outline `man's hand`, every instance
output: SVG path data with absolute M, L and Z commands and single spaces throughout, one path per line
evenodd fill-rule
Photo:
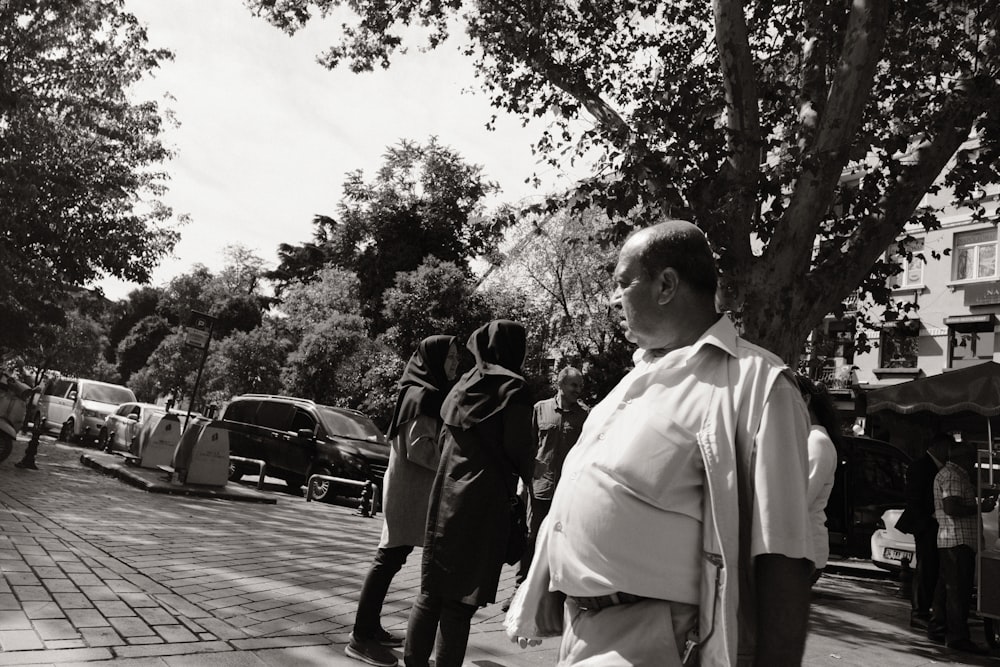
M 524 649 L 530 647 L 536 646 L 541 644 L 542 640 L 540 639 L 530 638 L 518 636 L 511 639 L 512 643 L 518 644 L 520 648 Z

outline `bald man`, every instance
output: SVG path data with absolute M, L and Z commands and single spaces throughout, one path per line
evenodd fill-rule
M 807 498 L 809 421 L 803 400 L 787 367 L 774 355 L 740 338 L 730 320 L 716 311 L 717 269 L 706 237 L 693 223 L 672 220 L 635 232 L 619 251 L 612 302 L 622 316 L 626 337 L 637 346 L 634 369 L 589 414 L 577 443 L 567 456 L 528 576 L 516 595 L 506 620 L 508 635 L 523 646 L 536 643 L 539 637 L 562 634 L 558 665 L 793 665 L 801 664 L 807 627 L 813 558 Z M 553 599 L 566 597 L 560 613 L 553 613 Z

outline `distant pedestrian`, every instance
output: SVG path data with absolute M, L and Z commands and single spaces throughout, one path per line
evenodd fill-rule
M 811 424 L 808 439 L 808 457 L 809 473 L 807 489 L 807 499 L 811 524 L 815 571 L 812 578 L 813 584 L 820 577 L 829 557 L 829 536 L 826 524 L 826 506 L 833 487 L 838 460 L 837 446 L 841 437 L 839 416 L 827 389 L 803 375 L 797 373 L 796 380 L 808 410 Z
M 456 376 L 459 363 L 459 351 L 454 336 L 438 335 L 423 339 L 408 361 L 399 383 L 399 391 L 388 431 L 391 447 L 388 468 L 385 475 L 383 498 L 384 521 L 381 540 L 372 565 L 362 587 L 352 634 L 345 651 L 347 655 L 378 667 L 391 667 L 397 664 L 396 656 L 385 647 L 402 646 L 403 638 L 392 635 L 382 627 L 380 619 L 383 603 L 393 578 L 403 565 L 415 546 L 423 546 L 426 526 L 428 500 L 440 459 L 441 405 Z
M 952 443 L 947 462 L 936 475 L 934 483 L 935 517 L 939 525 L 937 540 L 939 556 L 939 574 L 927 637 L 934 641 L 944 641 L 948 648 L 979 655 L 987 654 L 987 650 L 971 641 L 967 620 L 971 605 L 976 565 L 975 559 L 981 522 L 980 512 L 990 512 L 996 506 L 994 497 L 977 500 L 974 482 L 976 447 L 963 443 Z
M 539 528 L 543 519 L 547 516 L 555 490 L 560 480 L 562 465 L 568 452 L 576 443 L 587 415 L 587 409 L 578 401 L 583 389 L 583 375 L 579 369 L 568 365 L 560 370 L 557 376 L 557 395 L 536 403 L 533 410 L 532 425 L 532 441 L 536 448 L 532 486 L 529 487 L 529 498 L 527 519 L 528 529 L 528 540 L 515 580 L 515 586 L 519 586 L 523 581 L 530 567 Z M 510 604 L 509 598 L 501 608 L 506 612 Z
M 910 626 L 925 631 L 930 621 L 931 610 L 938 578 L 939 564 L 937 541 L 938 523 L 935 518 L 934 481 L 938 472 L 945 464 L 953 438 L 944 433 L 934 436 L 924 454 L 910 464 L 907 473 L 906 498 L 905 508 L 896 523 L 895 529 L 914 536 L 916 563 L 915 581 L 912 590 Z
M 511 531 L 511 501 L 517 477 L 529 484 L 534 452 L 530 435 L 532 405 L 520 370 L 526 353 L 526 334 L 522 325 L 508 320 L 496 320 L 477 330 L 467 343 L 476 360 L 475 367 L 462 376 L 446 398 L 441 414 L 445 424 L 444 449 L 432 492 L 422 566 L 420 593 L 413 606 L 408 625 L 404 655 L 406 667 L 428 667 L 436 635 L 440 636 L 435 658 L 436 667 L 461 667 L 466 652 L 471 618 L 478 607 L 494 602 Z

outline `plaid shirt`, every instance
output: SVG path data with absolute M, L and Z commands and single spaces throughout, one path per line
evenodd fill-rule
M 976 500 L 975 490 L 966 470 L 949 461 L 937 474 L 934 480 L 934 497 L 935 517 L 938 522 L 937 547 L 947 548 L 963 545 L 969 545 L 973 550 L 977 550 L 979 526 L 981 519 L 978 513 L 957 517 L 947 515 L 943 508 L 943 498 L 958 497 L 969 503 Z

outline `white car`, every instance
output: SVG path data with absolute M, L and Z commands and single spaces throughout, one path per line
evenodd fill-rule
M 139 402 L 128 402 L 121 405 L 107 417 L 104 424 L 100 430 L 98 438 L 98 446 L 108 451 L 120 451 L 138 454 L 134 447 L 135 438 L 144 423 L 154 414 L 164 414 L 168 411 L 165 406 Z M 171 410 L 170 412 L 183 415 L 179 411 Z
M 871 559 L 876 566 L 891 571 L 900 571 L 903 567 L 903 561 L 906 560 L 910 569 L 914 569 L 916 565 L 915 543 L 912 535 L 896 530 L 895 525 L 903 511 L 902 509 L 887 509 L 883 514 L 871 538 Z
M 883 512 L 881 520 L 871 539 L 871 559 L 876 566 L 891 571 L 901 571 L 903 559 L 908 559 L 910 569 L 916 568 L 915 542 L 912 535 L 895 530 L 895 525 L 903 511 L 902 509 L 890 509 Z M 998 540 L 998 508 L 991 512 L 982 514 L 983 528 L 983 544 L 990 549 L 1000 548 Z

